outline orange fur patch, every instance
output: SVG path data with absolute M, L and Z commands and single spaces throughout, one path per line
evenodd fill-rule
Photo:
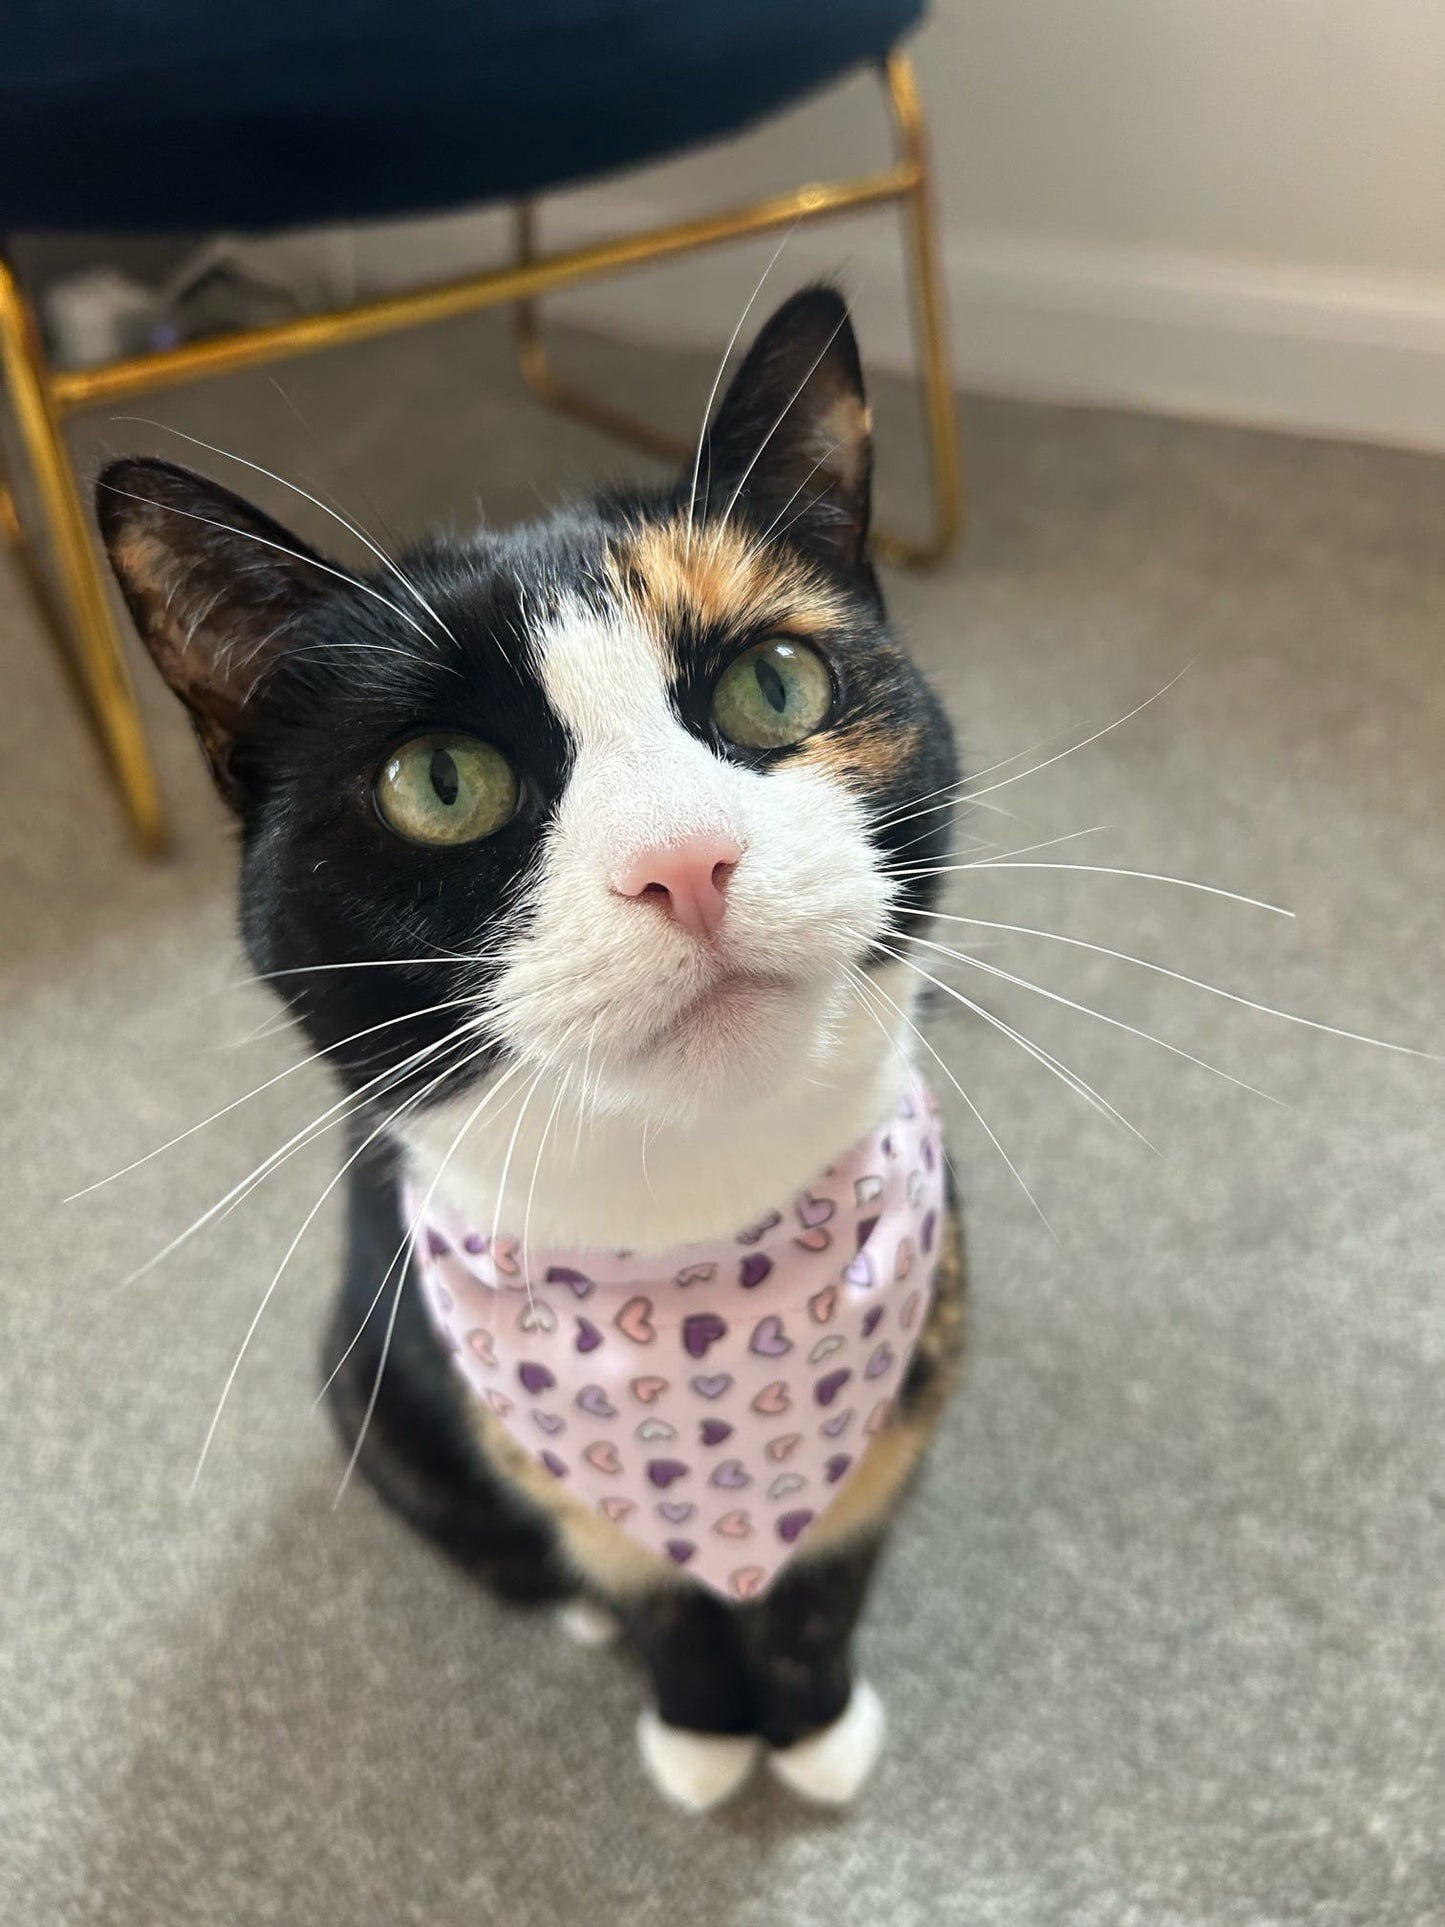
M 837 623 L 847 612 L 842 598 L 799 559 L 767 547 L 740 528 L 699 525 L 690 531 L 685 515 L 668 523 L 649 526 L 615 541 L 609 560 L 615 593 L 666 647 L 684 620 L 723 631 L 757 627 L 761 621 L 808 634 Z
M 815 768 L 841 783 L 868 793 L 886 788 L 906 770 L 918 754 L 922 734 L 921 725 L 911 724 L 895 729 L 857 723 L 845 728 L 831 728 L 804 742 L 796 752 L 796 765 Z

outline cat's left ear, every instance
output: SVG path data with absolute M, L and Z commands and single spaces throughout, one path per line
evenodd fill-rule
M 780 308 L 764 326 L 727 391 L 706 436 L 699 474 L 696 513 L 720 515 L 736 494 L 760 532 L 772 528 L 819 550 L 833 565 L 866 574 L 872 470 L 871 424 L 857 345 L 846 302 L 834 288 L 820 285 L 803 289 Z
M 132 459 L 110 463 L 96 482 L 96 511 L 104 543 L 141 639 L 169 685 L 187 707 L 219 790 L 234 809 L 243 807 L 247 786 L 247 748 L 260 723 L 261 694 L 297 621 L 326 593 L 330 568 L 294 535 L 232 492 L 182 467 L 160 460 Z

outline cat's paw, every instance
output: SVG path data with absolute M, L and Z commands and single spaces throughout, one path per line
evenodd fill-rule
M 736 1793 L 750 1775 L 761 1747 L 754 1737 L 707 1734 L 668 1725 L 650 1707 L 641 1714 L 638 1725 L 638 1745 L 645 1766 L 656 1787 L 673 1804 L 694 1814 L 709 1812 Z
M 566 1602 L 556 1610 L 556 1624 L 570 1641 L 583 1648 L 601 1648 L 611 1645 L 620 1635 L 620 1624 L 616 1617 L 604 1607 L 581 1596 Z
M 883 1749 L 887 1718 L 877 1692 L 864 1681 L 855 1682 L 846 1710 L 829 1726 L 790 1747 L 773 1752 L 768 1763 L 774 1775 L 802 1798 L 822 1806 L 841 1806 L 853 1799 L 870 1775 Z

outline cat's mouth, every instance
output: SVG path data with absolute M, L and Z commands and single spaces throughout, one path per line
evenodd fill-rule
M 740 1028 L 766 1025 L 785 998 L 797 993 L 801 987 L 799 979 L 775 972 L 728 970 L 687 1001 L 642 1044 L 635 1054 L 639 1062 L 651 1061 L 671 1051 L 698 1042 L 711 1042 L 736 1035 Z

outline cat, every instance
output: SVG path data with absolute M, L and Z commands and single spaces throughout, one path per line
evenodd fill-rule
M 939 701 L 893 635 L 869 555 L 871 425 L 854 331 L 841 295 L 817 285 L 792 296 L 762 328 L 704 429 L 693 466 L 668 489 L 608 494 L 514 529 L 425 542 L 368 576 L 338 567 L 224 487 L 166 461 L 112 461 L 96 487 L 101 534 L 142 642 L 191 717 L 217 788 L 240 822 L 240 925 L 248 954 L 339 1079 L 350 1142 L 348 1257 L 324 1358 L 332 1409 L 354 1462 L 391 1506 L 508 1601 L 552 1601 L 581 1635 L 619 1623 L 651 1677 L 638 1741 L 661 1792 L 698 1812 L 735 1793 L 760 1759 L 805 1799 L 842 1805 L 859 1791 L 883 1745 L 882 1702 L 854 1673 L 849 1646 L 887 1526 L 933 1432 L 960 1353 L 964 1278 L 957 1204 L 913 1050 L 916 980 L 880 949 L 900 914 L 927 918 L 959 781 L 954 736 Z

